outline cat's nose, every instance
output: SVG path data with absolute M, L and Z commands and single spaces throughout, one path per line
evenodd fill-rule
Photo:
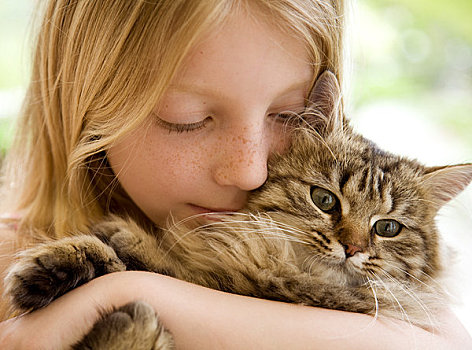
M 346 256 L 346 258 L 352 257 L 353 256 L 358 252 L 362 252 L 362 248 L 352 244 L 343 244 Z

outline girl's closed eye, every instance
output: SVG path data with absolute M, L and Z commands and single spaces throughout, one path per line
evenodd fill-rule
M 178 133 L 197 131 L 202 129 L 208 125 L 214 118 L 210 115 L 206 116 L 205 118 L 201 120 L 196 122 L 186 123 L 174 123 L 167 121 L 155 114 L 154 113 L 155 120 L 159 126 L 169 131 L 169 133 L 175 132 Z M 285 124 L 295 120 L 302 111 L 297 112 L 293 111 L 282 111 L 284 112 L 273 113 L 269 113 L 267 117 L 273 118 L 277 122 Z
M 290 106 L 283 108 L 276 109 L 275 112 L 272 112 L 268 114 L 268 116 L 277 122 L 285 124 L 290 123 L 297 120 L 302 113 L 304 112 L 305 108 L 304 106 L 300 104 L 295 104 L 297 105 Z
M 169 133 L 174 132 L 179 133 L 186 132 L 197 131 L 204 128 L 207 124 L 213 120 L 213 117 L 209 115 L 200 121 L 188 123 L 173 123 L 165 120 L 158 116 L 159 115 L 154 114 L 155 120 L 158 125 L 163 128 L 169 131 Z
M 269 114 L 269 117 L 273 118 L 278 122 L 284 123 L 288 122 L 292 120 L 302 113 L 302 111 L 298 112 L 292 111 L 283 111 L 285 112 L 273 113 Z
M 178 133 L 199 131 L 204 128 L 214 120 L 213 108 L 209 108 L 207 98 L 202 98 L 201 94 L 173 89 L 166 94 L 156 110 L 152 113 L 152 117 L 158 126 L 166 130 L 170 133 L 174 132 Z

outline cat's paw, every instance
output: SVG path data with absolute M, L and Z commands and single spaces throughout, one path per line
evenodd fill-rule
M 70 290 L 89 281 L 95 277 L 117 271 L 123 271 L 127 268 L 118 258 L 112 248 L 106 245 L 97 238 L 92 236 L 81 235 L 41 244 L 21 253 L 18 260 L 10 269 L 5 279 L 5 294 L 10 300 L 11 311 L 16 313 L 34 310 L 47 305 L 55 299 Z
M 135 232 L 141 230 L 137 224 L 132 220 L 113 215 L 111 215 L 105 220 L 101 221 L 95 225 L 92 230 L 93 234 L 98 237 L 103 241 L 109 244 L 112 239 L 117 235 L 126 235 L 133 236 Z
M 151 306 L 143 302 L 137 301 L 125 305 L 113 311 L 102 316 L 102 318 L 95 323 L 91 331 L 80 341 L 71 348 L 75 350 L 83 350 L 87 349 L 102 350 L 110 349 L 119 350 L 167 350 L 174 349 L 174 344 L 172 335 L 166 331 L 160 322 L 157 315 Z
M 138 270 L 159 272 L 163 272 L 157 258 L 161 251 L 160 244 L 154 235 L 143 230 L 135 221 L 114 216 L 110 216 L 108 220 L 103 221 L 94 226 L 93 231 L 95 236 L 99 237 L 101 240 L 114 249 L 119 258 L 125 263 L 129 270 Z

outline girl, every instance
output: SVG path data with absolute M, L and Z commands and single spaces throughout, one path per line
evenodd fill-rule
M 177 220 L 199 213 L 242 209 L 248 192 L 262 185 L 266 178 L 267 158 L 274 152 L 283 152 L 290 141 L 283 131 L 284 111 L 303 111 L 306 96 L 318 74 L 328 68 L 341 78 L 342 56 L 343 2 L 335 0 L 223 1 L 219 0 L 85 1 L 49 0 L 37 40 L 32 77 L 15 145 L 7 159 L 3 203 L 11 214 L 2 231 L 1 266 L 6 269 L 15 251 L 44 238 L 59 238 L 85 230 L 108 214 L 130 215 L 144 227 L 154 224 L 165 225 L 169 218 Z M 31 314 L 1 322 L 1 348 L 64 348 L 81 338 L 97 319 L 97 310 L 120 305 L 132 300 L 144 300 L 155 306 L 165 326 L 173 333 L 178 348 L 204 349 L 279 348 L 408 348 L 466 348 L 472 342 L 450 311 L 444 310 L 442 333 L 435 334 L 395 321 L 373 321 L 369 316 L 286 304 L 226 294 L 147 272 L 123 272 L 100 277 L 60 298 L 47 307 Z

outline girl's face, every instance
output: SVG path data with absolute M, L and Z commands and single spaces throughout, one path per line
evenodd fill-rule
M 249 16 L 236 16 L 201 41 L 190 53 L 186 61 L 153 113 L 151 126 L 143 126 L 111 147 L 108 153 L 109 161 L 123 188 L 143 212 L 157 224 L 164 224 L 169 213 L 178 220 L 194 214 L 212 211 L 236 211 L 244 206 L 248 192 L 261 186 L 267 178 L 267 159 L 272 152 L 281 152 L 289 144 L 288 136 L 284 132 L 282 112 L 290 111 L 299 112 L 303 110 L 306 96 L 312 80 L 313 73 L 304 44 L 299 40 Z

